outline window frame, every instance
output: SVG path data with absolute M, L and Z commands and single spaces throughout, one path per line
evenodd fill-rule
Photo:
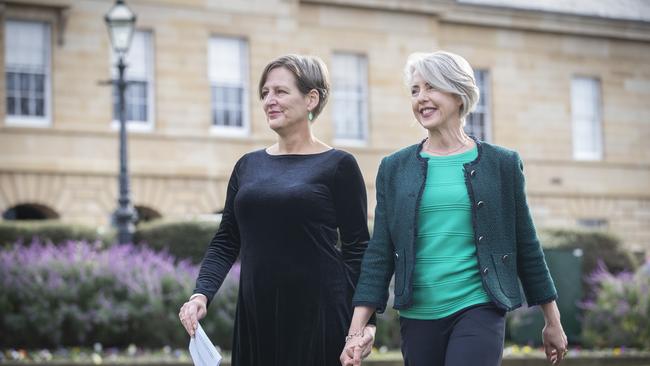
M 207 57 L 207 77 L 209 84 L 210 106 L 209 120 L 210 122 L 210 133 L 217 136 L 226 137 L 249 137 L 251 128 L 250 117 L 250 74 L 249 70 L 250 60 L 249 40 L 246 37 L 233 35 L 213 34 L 208 38 Z M 217 42 L 220 40 L 237 41 L 240 50 L 239 59 L 240 71 L 242 76 L 241 85 L 230 84 L 230 86 L 242 86 L 241 114 L 242 112 L 242 126 L 233 126 L 217 125 L 213 119 L 213 115 L 216 109 L 213 99 L 213 89 L 217 83 L 223 85 L 227 84 L 213 79 L 210 70 L 214 61 L 211 56 L 211 48 L 213 42 Z
M 362 75 L 359 76 L 360 81 L 361 99 L 361 121 L 359 121 L 361 133 L 361 137 L 357 138 L 345 136 L 343 137 L 337 135 L 338 125 L 336 110 L 336 104 L 341 100 L 340 96 L 346 94 L 337 87 L 336 75 L 337 70 L 332 66 L 332 111 L 333 143 L 339 145 L 357 147 L 367 146 L 369 141 L 369 109 L 370 105 L 369 100 L 369 66 L 368 57 L 365 53 L 345 51 L 334 51 L 332 54 L 332 65 L 335 64 L 335 58 L 339 56 L 353 57 L 358 60 L 361 60 Z
M 5 82 L 4 89 L 5 93 L 4 97 L 5 109 L 5 125 L 13 127 L 23 127 L 44 128 L 52 126 L 52 53 L 53 49 L 52 26 L 51 22 L 40 20 L 33 20 L 10 17 L 5 19 L 3 26 L 4 40 L 4 66 Z M 30 116 L 10 115 L 7 106 L 8 101 L 7 74 L 11 69 L 7 64 L 7 57 L 8 53 L 6 40 L 8 33 L 7 25 L 11 23 L 35 23 L 44 25 L 44 48 L 45 57 L 44 98 L 44 117 Z
M 602 85 L 601 79 L 595 76 L 579 75 L 572 75 L 570 83 L 570 99 L 572 146 L 572 159 L 578 161 L 600 161 L 604 159 L 604 139 L 603 116 L 603 108 Z M 580 140 L 577 132 L 580 117 L 576 116 L 576 106 L 574 102 L 578 96 L 575 95 L 576 91 L 574 83 L 578 81 L 589 81 L 595 89 L 594 111 L 594 118 L 589 126 L 593 130 L 589 130 L 596 139 L 594 142 L 595 148 L 593 151 L 579 150 L 579 144 L 575 143 Z

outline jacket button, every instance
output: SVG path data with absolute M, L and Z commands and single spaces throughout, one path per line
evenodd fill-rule
M 478 239 L 479 244 L 480 243 L 480 241 L 481 243 L 484 238 L 484 236 L 479 236 Z
M 486 268 L 488 267 L 484 268 L 482 272 L 484 274 L 482 275 L 487 275 L 488 273 L 488 268 Z
M 476 175 L 476 170 L 471 170 L 470 172 L 470 176 L 473 177 Z
M 506 254 L 502 256 L 502 260 L 504 263 L 508 261 L 509 257 L 510 256 Z
M 484 201 L 478 201 L 476 205 L 478 209 L 479 208 L 480 208 L 484 206 L 485 205 Z
M 395 256 L 397 258 L 399 258 L 399 255 L 396 251 Z

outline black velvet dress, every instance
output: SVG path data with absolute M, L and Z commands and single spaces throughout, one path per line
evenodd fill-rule
M 221 226 L 210 244 L 200 270 L 195 293 L 203 293 L 211 300 L 238 255 L 241 261 L 241 275 L 234 335 L 232 366 L 340 366 L 339 358 L 352 315 L 351 301 L 358 276 L 361 259 L 368 242 L 366 191 L 361 173 L 353 156 L 343 151 L 333 149 L 322 153 L 307 155 L 270 155 L 264 150 L 249 153 L 238 161 L 230 178 Z M 340 250 L 336 245 L 339 232 L 342 244 Z

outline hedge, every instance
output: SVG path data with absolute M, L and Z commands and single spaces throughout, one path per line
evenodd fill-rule
M 208 246 L 219 226 L 219 221 L 177 221 L 158 220 L 139 225 L 134 235 L 134 243 L 145 243 L 150 247 L 156 250 L 165 250 L 177 258 L 190 260 L 194 263 L 200 263 Z
M 29 243 L 35 238 L 44 241 L 50 241 L 56 244 L 71 240 L 81 240 L 91 242 L 100 240 L 106 243 L 111 241 L 111 235 L 101 235 L 96 228 L 91 226 L 86 225 L 66 223 L 56 220 L 39 220 L 37 221 L 0 221 L 0 247 L 13 244 L 17 242 Z

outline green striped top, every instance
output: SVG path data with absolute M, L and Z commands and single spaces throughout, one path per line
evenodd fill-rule
M 413 305 L 407 309 L 400 311 L 400 316 L 416 319 L 440 319 L 472 305 L 491 302 L 482 285 L 477 259 L 471 215 L 471 205 L 464 177 L 463 164 L 470 162 L 477 158 L 479 152 L 475 148 L 466 152 L 449 156 L 433 156 L 423 152 L 420 155 L 429 161 L 425 185 L 420 203 L 418 215 L 416 247 L 416 262 L 413 275 Z

